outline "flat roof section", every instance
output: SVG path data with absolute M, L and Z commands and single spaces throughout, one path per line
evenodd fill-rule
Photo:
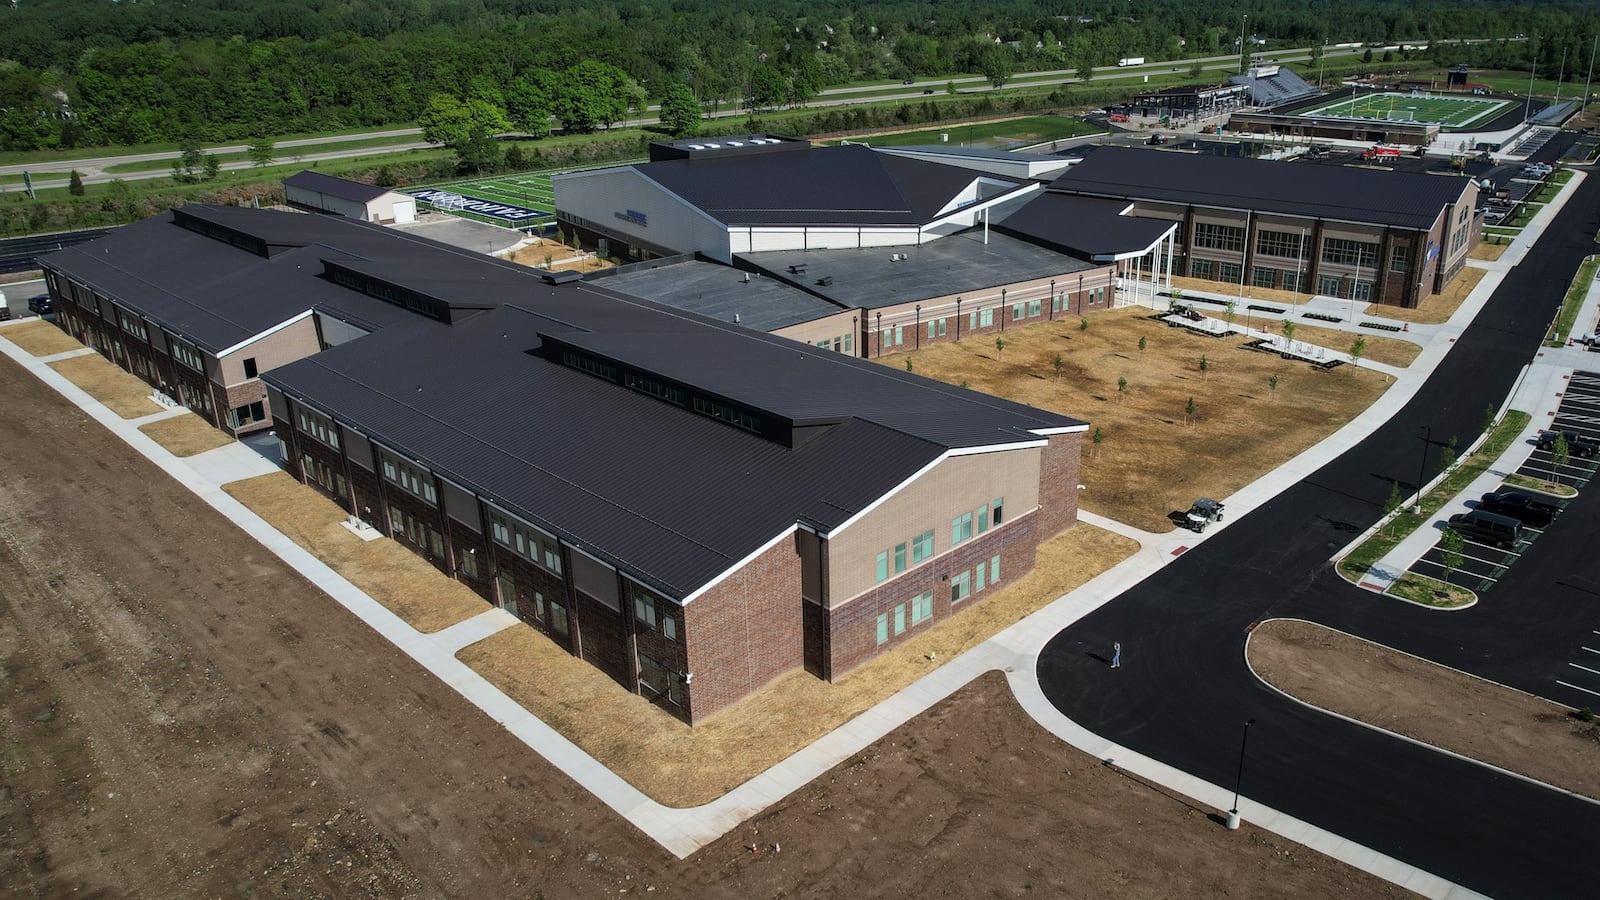
M 303 170 L 284 179 L 285 186 L 305 189 L 337 198 L 365 204 L 390 192 L 385 188 L 340 178 L 308 170 Z
M 1026 280 L 1072 274 L 1097 267 L 1091 263 L 1034 244 L 990 228 L 986 244 L 982 227 L 934 240 L 918 246 L 836 250 L 774 251 L 740 254 L 737 258 L 782 280 L 791 280 L 845 307 L 882 308 L 953 294 L 992 289 Z M 804 275 L 789 274 L 789 266 L 804 267 Z M 827 285 L 816 282 L 831 278 Z
M 1446 206 L 1458 200 L 1469 185 L 1466 179 L 1330 166 L 1305 166 L 1286 162 L 1105 146 L 1090 154 L 1049 185 L 1051 191 L 1103 197 L 1111 196 L 1228 209 L 1247 210 L 1422 230 L 1430 228 Z
M 759 331 L 769 332 L 821 318 L 841 312 L 845 308 L 773 278 L 712 262 L 693 260 L 654 267 L 639 266 L 593 281 L 608 289 Z

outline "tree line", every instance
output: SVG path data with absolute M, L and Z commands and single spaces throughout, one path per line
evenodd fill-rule
M 243 4 L 236 0 L 20 0 L 0 6 L 0 151 L 168 142 L 240 140 L 265 135 L 411 123 L 432 116 L 450 126 L 464 117 L 441 96 L 469 109 L 468 125 L 499 126 L 480 104 L 497 105 L 510 125 L 537 134 L 541 127 L 598 130 L 649 103 L 671 101 L 675 114 L 737 102 L 755 108 L 802 104 L 826 87 L 862 79 L 901 79 L 978 72 L 1001 84 L 1015 71 L 1106 66 L 1123 57 L 1177 58 L 1237 53 L 1242 30 L 1261 36 L 1272 46 L 1303 46 L 1328 41 L 1395 41 L 1529 35 L 1490 47 L 1495 64 L 1556 72 L 1559 58 L 1587 59 L 1586 43 L 1600 27 L 1594 6 L 1536 0 L 1459 3 L 1389 0 L 1086 0 L 1070 4 L 1047 0 L 268 0 Z

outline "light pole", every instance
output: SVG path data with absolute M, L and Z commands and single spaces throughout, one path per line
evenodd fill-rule
M 882 316 L 881 310 L 876 313 L 876 327 L 878 350 L 877 357 L 881 358 L 884 343 L 881 320 Z
M 921 334 L 920 319 L 920 303 L 915 306 L 916 319 L 915 322 L 915 349 L 920 350 L 920 338 Z
M 1237 770 L 1235 792 L 1232 806 L 1226 817 L 1226 827 L 1230 830 L 1238 830 L 1240 823 L 1240 815 L 1238 809 L 1239 797 L 1242 785 L 1242 777 L 1245 759 L 1245 753 L 1251 726 L 1256 723 L 1254 718 L 1244 721 L 1243 733 Z
M 959 295 L 956 299 L 955 334 L 955 342 L 959 343 L 961 332 L 961 309 L 962 299 Z
M 1423 490 L 1426 479 L 1427 455 L 1428 448 L 1431 444 L 1431 426 L 1424 426 L 1425 430 L 1419 473 L 1419 478 L 1416 497 L 1415 512 L 1421 514 Z

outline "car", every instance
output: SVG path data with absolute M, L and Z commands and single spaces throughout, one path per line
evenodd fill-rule
M 1569 455 L 1576 457 L 1593 458 L 1600 450 L 1600 443 L 1592 439 L 1569 430 L 1546 430 L 1539 435 L 1536 444 L 1538 449 L 1553 452 L 1558 436 L 1564 436 Z
M 1594 332 L 1592 331 L 1573 337 L 1574 342 L 1585 347 L 1593 348 L 1600 345 L 1600 332 Z
M 1478 504 L 1477 509 L 1513 518 L 1526 526 L 1541 528 L 1548 527 L 1560 507 L 1550 500 L 1522 491 L 1504 488 L 1499 491 L 1484 494 Z
M 915 83 L 915 79 L 904 79 L 902 84 L 907 85 L 911 85 Z
M 1515 546 L 1522 536 L 1521 525 L 1517 520 L 1504 515 L 1476 509 L 1465 513 L 1453 515 L 1448 519 L 1448 528 L 1467 539 L 1508 549 Z
M 53 314 L 53 301 L 49 294 L 40 294 L 29 297 L 27 301 L 27 308 L 32 312 L 41 317 L 47 317 Z
M 930 88 L 925 88 L 922 93 L 925 95 L 930 95 L 935 93 L 934 89 Z
M 1162 134 L 1153 134 L 1144 142 L 1148 145 L 1161 145 L 1165 144 L 1167 139 Z

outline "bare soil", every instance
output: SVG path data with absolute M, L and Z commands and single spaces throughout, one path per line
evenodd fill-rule
M 113 412 L 125 419 L 134 419 L 161 411 L 162 407 L 150 399 L 151 388 L 142 381 L 98 354 L 87 354 L 48 364 L 70 381 L 98 400 Z
M 801 671 L 789 673 L 729 709 L 692 728 L 617 685 L 586 662 L 578 660 L 527 625 L 514 626 L 459 652 L 458 657 L 534 714 L 658 802 L 683 808 L 708 803 L 936 668 L 1138 551 L 1136 541 L 1081 523 L 1039 547 L 1035 570 L 982 602 L 926 629 L 833 684 Z
M 1308 703 L 1592 798 L 1600 799 L 1600 723 L 1584 723 L 1565 707 L 1315 624 L 1292 620 L 1267 621 L 1250 634 L 1248 660 L 1259 676 L 1281 690 Z
M 1164 897 L 1405 896 L 1404 891 L 1250 826 L 1232 834 L 1183 801 L 1066 748 L 1025 718 L 995 675 L 974 684 L 686 861 L 675 860 L 194 497 L 6 359 L 0 359 L 0 470 L 0 674 L 0 883 L 8 896 L 594 897 L 622 892 L 696 898 L 954 896 Z M 752 855 L 744 846 L 772 842 L 783 852 Z
M 1088 421 L 1091 425 L 1083 447 L 1081 507 L 1152 532 L 1166 532 L 1197 496 L 1225 497 L 1323 439 L 1370 405 L 1391 382 L 1386 374 L 1343 366 L 1325 371 L 1272 353 L 1246 349 L 1240 336 L 1210 337 L 1157 321 L 1149 308 L 1127 307 L 1079 319 L 1075 316 L 882 358 L 883 364 L 904 367 L 909 357 L 915 372 Z M 1059 353 L 1063 366 L 1057 374 L 1053 361 Z M 995 346 L 997 336 L 1006 341 L 1002 351 Z M 1186 413 L 1192 397 L 1196 414 Z M 1279 376 L 1275 391 L 1269 379 Z
M 181 457 L 191 456 L 234 443 L 233 439 L 192 413 L 186 413 L 140 426 L 141 431 L 174 455 Z

